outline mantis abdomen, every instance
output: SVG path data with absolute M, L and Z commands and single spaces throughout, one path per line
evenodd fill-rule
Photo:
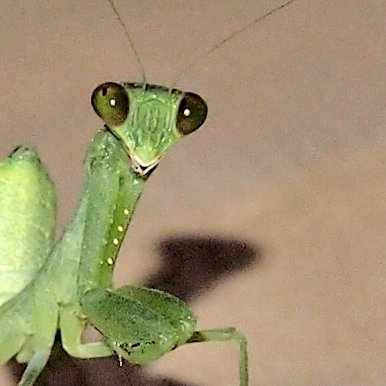
M 40 162 L 35 152 L 25 147 L 19 147 L 4 161 L 0 163 L 0 294 L 0 305 L 15 296 L 33 279 L 47 257 L 52 247 L 55 228 L 56 199 L 53 185 L 44 167 Z

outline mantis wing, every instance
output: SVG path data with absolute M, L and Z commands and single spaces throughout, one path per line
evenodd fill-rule
M 22 291 L 34 277 L 47 257 L 52 247 L 55 228 L 56 206 L 56 198 L 53 184 L 35 152 L 25 147 L 19 147 L 4 161 L 0 163 L 0 295 L 0 305 L 12 298 Z

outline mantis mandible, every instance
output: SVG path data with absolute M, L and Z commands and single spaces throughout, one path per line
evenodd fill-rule
M 53 184 L 35 152 L 25 147 L 19 147 L 0 166 L 0 238 L 1 242 L 0 269 L 0 365 L 15 356 L 18 362 L 28 364 L 18 385 L 33 385 L 48 361 L 57 330 L 61 332 L 62 345 L 69 354 L 78 358 L 96 358 L 116 354 L 132 363 L 143 364 L 150 362 L 184 344 L 211 341 L 236 341 L 240 349 L 239 370 L 240 386 L 248 386 L 248 368 L 247 341 L 244 335 L 233 327 L 196 331 L 196 315 L 179 299 L 162 291 L 129 285 L 114 290 L 112 279 L 113 269 L 130 220 L 147 179 L 171 146 L 200 127 L 207 117 L 206 102 L 198 94 L 142 83 L 123 83 L 107 82 L 96 88 L 92 95 L 92 105 L 105 124 L 94 138 L 87 152 L 84 163 L 85 174 L 83 192 L 75 213 L 59 241 L 54 245 L 53 238 L 55 226 L 55 193 Z M 103 339 L 95 342 L 82 342 L 82 334 L 89 323 L 101 333 Z M 275 9 L 279 10 L 295 0 L 292 0 Z

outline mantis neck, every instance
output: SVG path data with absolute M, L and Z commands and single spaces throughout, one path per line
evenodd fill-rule
M 107 130 L 102 130 L 94 139 L 85 160 L 86 174 L 85 198 L 87 202 L 81 251 L 78 284 L 78 292 L 80 296 L 92 288 L 112 288 L 112 277 L 116 259 L 138 200 L 142 192 L 147 176 L 142 176 L 135 172 L 123 144 Z

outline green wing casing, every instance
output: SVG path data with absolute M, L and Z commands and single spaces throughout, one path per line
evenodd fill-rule
M 25 147 L 19 147 L 5 160 L 0 163 L 0 305 L 13 297 L 18 293 L 33 279 L 47 257 L 52 247 L 56 221 L 56 198 L 53 184 L 35 152 Z

